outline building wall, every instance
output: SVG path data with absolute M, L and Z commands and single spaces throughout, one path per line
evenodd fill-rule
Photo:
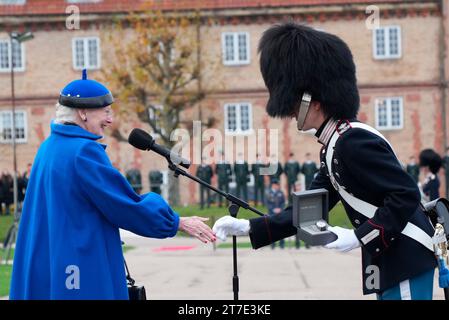
M 404 129 L 381 132 L 391 141 L 401 161 L 406 162 L 411 154 L 417 156 L 423 148 L 434 148 L 441 152 L 443 143 L 442 128 L 444 120 L 441 113 L 441 91 L 438 86 L 439 76 L 439 39 L 440 17 L 433 15 L 408 15 L 400 17 L 381 17 L 381 25 L 401 25 L 402 55 L 399 59 L 375 61 L 372 54 L 372 32 L 366 28 L 364 18 L 316 20 L 311 22 L 312 26 L 338 35 L 347 42 L 353 53 L 357 69 L 357 76 L 360 89 L 361 103 L 359 119 L 371 125 L 375 124 L 374 103 L 376 98 L 395 96 L 403 97 L 404 119 Z M 310 152 L 317 163 L 320 146 L 312 135 L 298 134 L 294 122 L 269 118 L 264 111 L 268 96 L 259 70 L 257 49 L 258 41 L 263 33 L 273 22 L 257 20 L 223 25 L 219 23 L 201 27 L 203 61 L 207 61 L 213 67 L 203 70 L 203 87 L 214 91 L 201 104 L 203 123 L 210 117 L 215 119 L 214 128 L 224 131 L 224 103 L 249 102 L 252 107 L 254 133 L 252 137 L 244 137 L 247 154 L 254 155 L 257 151 L 257 145 L 251 142 L 260 129 L 277 130 L 278 152 L 281 162 L 285 161 L 289 153 L 293 152 L 300 162 L 304 161 L 305 153 Z M 17 146 L 18 169 L 22 172 L 32 160 L 40 144 L 49 133 L 49 125 L 59 91 L 66 83 L 80 77 L 80 73 L 72 68 L 72 38 L 76 36 L 100 36 L 102 56 L 106 58 L 108 50 L 102 29 L 92 24 L 85 29 L 77 31 L 68 31 L 64 29 L 36 30 L 34 40 L 26 43 L 26 72 L 16 73 L 17 109 L 27 110 L 28 142 Z M 124 143 L 106 137 L 107 151 L 114 165 L 123 172 L 132 167 L 140 168 L 143 174 L 144 191 L 148 191 L 148 172 L 152 169 L 166 170 L 166 163 L 152 153 L 139 151 Z M 247 66 L 223 66 L 222 61 L 222 32 L 249 32 L 251 61 Z M 10 109 L 10 73 L 0 73 L 0 110 Z M 196 185 L 181 177 L 181 190 L 189 190 L 182 193 L 182 203 L 190 203 L 197 200 Z M 12 170 L 12 147 L 7 144 L 0 144 L 0 167 Z M 122 132 L 126 136 L 133 127 L 150 128 L 134 118 L 117 119 Z M 198 120 L 198 105 L 183 113 L 183 119 Z M 89 71 L 89 77 L 98 79 L 102 76 L 101 71 Z M 109 62 L 102 58 L 102 68 L 107 68 Z M 196 166 L 192 166 L 190 172 L 195 174 Z M 7 33 L 1 33 L 0 38 L 7 38 Z

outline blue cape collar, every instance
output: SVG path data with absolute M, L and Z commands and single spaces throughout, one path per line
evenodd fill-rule
M 51 133 L 53 134 L 57 134 L 71 137 L 75 137 L 84 138 L 92 140 L 98 140 L 103 138 L 102 136 L 96 135 L 84 129 L 77 125 L 67 125 L 54 123 L 52 120 L 51 125 Z M 106 149 L 106 145 L 100 143 L 101 146 L 105 149 Z

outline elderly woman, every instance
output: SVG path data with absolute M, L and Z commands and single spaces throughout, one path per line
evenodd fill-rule
M 119 227 L 140 235 L 153 238 L 174 237 L 178 230 L 182 230 L 204 242 L 215 241 L 215 236 L 209 227 L 198 217 L 180 218 L 159 195 L 152 193 L 141 195 L 135 193 L 125 178 L 112 165 L 105 151 L 105 146 L 95 141 L 101 138 L 105 128 L 113 123 L 112 108 L 113 98 L 109 90 L 99 82 L 89 79 L 83 70 L 83 79 L 71 82 L 61 92 L 55 120 L 51 125 L 51 133 L 38 150 L 33 166 L 24 203 L 15 254 L 10 299 L 129 299 L 128 295 Z

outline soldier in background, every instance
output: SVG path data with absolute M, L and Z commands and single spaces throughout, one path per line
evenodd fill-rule
M 280 214 L 284 208 L 285 204 L 285 197 L 283 193 L 280 189 L 280 184 L 278 179 L 272 179 L 271 186 L 267 194 L 267 199 L 266 203 L 269 215 L 273 215 Z M 279 245 L 282 250 L 285 246 L 285 239 L 279 240 Z M 271 244 L 271 248 L 274 249 L 276 245 L 276 241 Z
M 301 171 L 299 162 L 294 159 L 294 154 L 290 153 L 288 161 L 285 164 L 284 169 L 284 173 L 285 173 L 287 177 L 288 191 L 288 201 L 290 205 L 292 202 L 292 190 L 295 184 L 298 179 L 298 175 Z
M 17 193 L 18 211 L 20 211 L 21 210 L 25 195 L 24 190 L 24 176 L 19 174 L 17 174 Z
M 149 177 L 150 191 L 156 193 L 160 195 L 161 193 L 161 187 L 163 183 L 163 174 L 158 170 L 151 170 L 149 173 Z
M 3 209 L 3 205 L 5 202 L 5 194 L 3 188 L 3 176 L 5 172 L 4 170 L 0 176 L 0 215 L 3 215 L 4 210 Z
M 414 156 L 410 156 L 409 159 L 409 163 L 407 164 L 406 169 L 407 173 L 411 175 L 415 182 L 418 183 L 419 181 L 419 165 L 416 163 L 415 158 Z
M 225 160 L 222 152 L 220 152 L 220 158 L 215 167 L 215 173 L 218 177 L 218 189 L 225 191 L 227 193 L 229 193 L 229 183 L 231 179 L 232 172 L 232 168 L 230 164 Z M 223 196 L 218 195 L 218 203 L 219 207 L 222 207 Z
M 29 178 L 31 171 L 31 163 L 29 163 L 28 162 L 26 171 L 25 171 L 18 181 L 18 198 L 19 206 L 20 210 L 21 210 L 25 196 Z
M 270 184 L 272 184 L 274 180 L 278 181 L 279 185 L 281 182 L 281 176 L 284 171 L 282 166 L 280 162 L 277 159 L 276 155 L 272 154 L 274 155 L 271 155 L 270 164 L 274 164 L 277 163 L 277 166 L 276 171 L 274 174 L 270 175 Z
M 203 162 L 201 164 L 197 169 L 196 176 L 200 179 L 209 184 L 211 184 L 211 179 L 213 175 L 213 171 L 211 166 L 204 163 L 205 159 L 206 158 L 203 158 Z M 203 209 L 204 207 L 204 193 L 206 193 L 206 196 L 207 206 L 209 209 L 211 201 L 210 189 L 201 185 L 200 186 L 200 208 Z
M 260 158 L 260 154 L 256 154 L 256 161 L 253 165 L 252 163 L 251 172 L 254 177 L 254 203 L 256 207 L 258 203 L 259 194 L 260 195 L 261 203 L 263 204 L 265 203 L 264 199 L 265 189 L 264 177 L 265 176 L 260 173 L 260 169 L 266 167 L 266 165 Z
M 3 203 L 5 204 L 6 214 L 7 215 L 11 214 L 10 213 L 10 207 L 11 205 L 14 201 L 14 197 L 13 184 L 14 184 L 12 175 L 8 172 L 4 170 L 0 179 L 0 188 L 2 189 Z
M 311 155 L 310 153 L 306 153 L 306 160 L 302 167 L 301 172 L 304 174 L 305 178 L 305 186 L 306 190 L 309 190 L 314 177 L 318 170 L 317 166 L 315 162 L 311 160 Z
M 447 147 L 446 150 L 446 154 L 443 158 L 443 164 L 445 172 L 445 176 L 446 194 L 446 198 L 449 198 L 449 147 Z
M 442 164 L 442 160 L 439 154 L 438 154 L 432 149 L 426 149 L 420 152 L 419 159 L 419 165 L 423 173 L 424 179 L 422 186 L 422 191 L 424 195 L 423 199 L 427 202 L 435 200 L 439 198 L 439 194 L 440 182 L 438 175 L 440 169 Z
M 243 194 L 243 199 L 244 201 L 248 201 L 248 193 L 247 184 L 249 181 L 249 170 L 248 163 L 244 160 L 243 155 L 242 153 L 238 153 L 238 158 L 234 164 L 234 170 L 236 182 L 236 196 L 240 198 Z
M 140 194 L 142 190 L 142 183 L 141 174 L 139 170 L 135 168 L 131 169 L 126 172 L 126 178 L 135 192 L 138 194 Z

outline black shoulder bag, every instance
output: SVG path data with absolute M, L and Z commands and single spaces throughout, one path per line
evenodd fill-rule
M 128 267 L 125 259 L 124 258 L 124 263 L 126 271 L 127 287 L 128 285 L 129 300 L 147 300 L 146 297 L 146 292 L 144 286 L 137 286 L 135 285 L 135 281 L 130 275 Z

